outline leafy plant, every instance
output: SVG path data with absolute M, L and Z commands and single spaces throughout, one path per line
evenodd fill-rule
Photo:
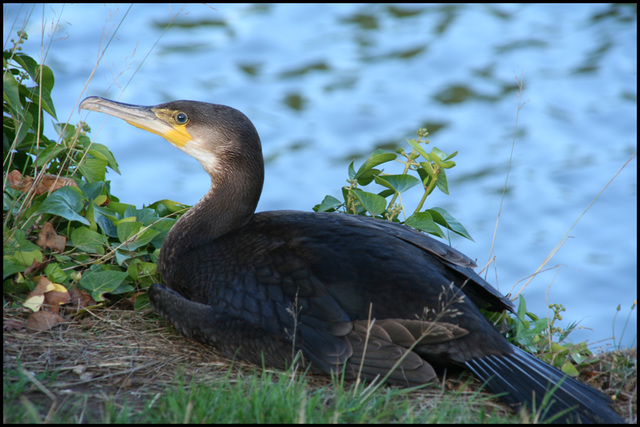
M 36 283 L 43 277 L 67 290 L 77 289 L 73 301 L 84 300 L 83 307 L 105 301 L 105 294 L 132 294 L 136 290 L 144 289 L 153 284 L 157 258 L 162 241 L 180 213 L 184 212 L 188 207 L 165 199 L 143 209 L 120 202 L 110 191 L 109 181 L 105 180 L 107 168 L 119 173 L 117 162 L 106 146 L 91 141 L 87 134 L 91 129 L 84 123 L 74 125 L 58 122 L 52 99 L 54 80 L 52 70 L 19 50 L 27 35 L 20 31 L 12 49 L 3 51 L 3 237 L 3 296 L 15 295 L 18 302 L 24 300 L 19 295 L 30 292 L 25 302 L 35 312 L 42 310 L 58 311 L 58 302 L 52 306 L 47 297 L 52 287 L 37 288 Z M 52 119 L 57 138 L 48 138 L 44 133 L 44 119 Z M 144 293 L 142 297 L 134 300 L 138 307 L 148 302 Z M 53 325 L 40 325 L 45 329 Z
M 352 161 L 348 168 L 348 185 L 342 188 L 342 201 L 328 194 L 322 202 L 313 208 L 316 212 L 338 211 L 346 213 L 376 217 L 395 222 L 401 222 L 412 227 L 443 238 L 445 237 L 441 227 L 448 229 L 468 239 L 473 240 L 463 225 L 442 208 L 436 207 L 422 210 L 426 199 L 436 188 L 449 195 L 448 185 L 445 171 L 454 167 L 455 163 L 452 159 L 457 155 L 457 151 L 448 155 L 434 146 L 429 153 L 425 148 L 429 141 L 427 128 L 422 128 L 417 131 L 418 139 L 407 140 L 413 151 L 407 154 L 402 147 L 393 152 L 377 150 L 356 170 Z M 401 194 L 419 185 L 424 193 L 416 208 L 408 216 Z M 394 161 L 401 163 L 405 167 L 401 174 L 386 174 L 378 166 Z M 372 184 L 377 184 L 384 189 L 378 192 L 365 191 L 361 188 Z M 402 222 L 399 218 L 402 212 L 406 219 Z
M 520 294 L 516 317 L 507 316 L 503 320 L 508 325 L 507 339 L 513 343 L 537 355 L 551 365 L 561 370 L 569 376 L 576 377 L 579 373 L 575 366 L 585 364 L 592 360 L 593 353 L 588 349 L 586 342 L 574 344 L 567 341 L 568 335 L 578 326 L 574 322 L 565 329 L 556 326 L 555 322 L 562 319 L 561 313 L 566 310 L 562 304 L 552 304 L 548 307 L 553 311 L 553 318 L 540 317 L 527 311 L 525 297 Z

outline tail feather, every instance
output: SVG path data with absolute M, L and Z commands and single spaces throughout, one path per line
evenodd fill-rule
M 499 356 L 492 355 L 465 362 L 469 369 L 486 384 L 487 389 L 496 394 L 503 394 L 500 398 L 508 404 L 517 407 L 524 406 L 530 411 L 538 411 L 542 408 L 541 415 L 556 422 L 607 423 L 624 423 L 624 419 L 611 408 L 612 400 L 597 390 L 568 377 L 562 372 L 520 349 L 513 347 L 513 353 Z M 552 393 L 548 403 L 542 403 L 547 393 Z

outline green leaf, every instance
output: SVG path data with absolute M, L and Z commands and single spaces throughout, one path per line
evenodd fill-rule
M 109 237 L 117 237 L 117 228 L 114 222 L 117 221 L 116 213 L 110 208 L 111 204 L 107 207 L 98 206 L 94 204 L 94 218 L 95 222 L 99 225 L 100 229 Z
M 29 75 L 31 80 L 35 83 L 37 82 L 36 74 L 37 74 L 38 63 L 34 59 L 27 55 L 22 53 L 16 53 L 13 58 Z
M 66 282 L 69 278 L 67 274 L 61 267 L 59 263 L 50 263 L 45 267 L 44 273 L 48 279 L 55 283 L 62 283 Z
M 332 211 L 342 205 L 340 201 L 333 196 L 327 195 L 319 205 L 314 206 L 313 210 L 317 212 L 327 212 Z
M 117 202 L 112 200 L 109 204 L 108 207 L 113 211 L 123 216 L 125 212 L 129 207 L 133 207 L 135 210 L 135 206 L 129 204 Z
M 65 148 L 61 145 L 56 143 L 52 143 L 47 146 L 39 153 L 35 164 L 38 166 L 43 166 L 49 163 L 53 159 L 57 157 L 61 153 L 65 152 Z
M 7 105 L 11 112 L 11 116 L 17 120 L 24 118 L 24 110 L 20 102 L 19 89 L 19 83 L 11 73 L 4 72 L 3 75 L 3 100 Z
M 79 170 L 82 176 L 86 178 L 88 182 L 92 183 L 106 180 L 105 179 L 106 173 L 106 168 L 108 164 L 107 160 L 89 157 L 88 156 L 79 166 Z
M 89 183 L 83 181 L 79 181 L 78 185 L 86 199 L 90 201 L 95 201 L 98 197 L 102 195 L 105 187 L 105 182 L 101 181 Z
M 90 225 L 89 221 L 78 213 L 83 209 L 84 198 L 80 190 L 76 187 L 68 186 L 64 186 L 54 192 L 43 201 L 38 210 L 39 213 L 48 213 L 60 216 L 70 221 L 77 221 L 86 225 Z
M 3 280 L 10 276 L 12 276 L 17 273 L 22 272 L 28 267 L 20 262 L 14 257 L 4 256 L 3 259 L 3 265 L 2 274 Z M 3 291 L 7 292 L 6 287 L 3 287 Z
M 23 96 L 32 100 L 34 105 L 37 110 L 41 109 L 49 113 L 52 117 L 56 118 L 56 114 L 54 109 L 53 102 L 48 91 L 45 89 L 42 90 L 42 94 L 40 95 L 39 89 L 37 86 L 33 88 L 28 88 L 24 86 L 20 86 L 20 92 Z
M 147 293 L 143 293 L 136 296 L 134 306 L 134 310 L 138 311 L 144 308 L 149 307 L 150 304 Z
M 135 252 L 133 252 L 119 248 L 121 249 L 116 249 L 115 254 L 115 258 L 118 265 L 123 266 L 125 262 L 133 258 L 135 258 Z
M 43 261 L 43 255 L 40 249 L 36 250 L 28 251 L 18 251 L 13 254 L 14 259 L 19 263 L 26 267 L 31 266 L 34 260 L 41 262 Z
M 107 161 L 108 166 L 112 169 L 119 174 L 120 173 L 116 159 L 112 153 L 105 145 L 93 142 L 90 147 L 89 154 L 98 159 Z
M 454 151 L 453 153 L 447 156 L 442 160 L 447 161 L 455 157 L 458 153 L 458 151 Z
M 432 161 L 434 155 L 437 156 L 437 159 L 442 161 L 443 162 L 450 157 L 448 155 L 436 147 L 433 147 L 431 152 L 432 156 Z
M 179 212 L 184 213 L 190 208 L 190 206 L 167 199 L 162 199 L 164 200 L 157 201 L 147 207 L 154 209 L 159 217 L 163 217 L 171 214 Z
M 19 229 L 15 229 L 12 234 L 4 230 L 5 241 L 3 249 L 3 255 L 9 255 L 15 252 L 20 251 L 29 251 L 40 250 L 40 247 L 35 244 L 27 239 L 25 230 Z
M 156 211 L 150 208 L 143 208 L 141 209 L 135 209 L 132 213 L 138 221 L 142 222 L 144 225 L 148 225 L 155 221 L 159 219 L 158 215 L 157 215 Z
M 77 247 L 77 249 L 88 253 L 103 255 L 105 252 L 105 248 L 108 243 L 106 237 L 101 234 L 84 227 L 73 228 L 71 235 L 71 241 L 73 245 Z
M 29 74 L 31 80 L 37 86 L 29 88 L 23 85 L 20 87 L 26 89 L 26 92 L 22 91 L 23 94 L 29 98 L 35 103 L 41 105 L 42 109 L 48 112 L 52 117 L 56 118 L 54 106 L 50 94 L 55 82 L 53 71 L 48 66 L 39 64 L 32 58 L 26 54 L 18 53 L 14 57 L 15 61 L 22 66 L 25 71 Z M 40 91 L 43 94 L 40 96 Z
M 385 152 L 382 150 L 376 150 L 361 166 L 355 174 L 354 178 L 359 179 L 368 176 L 368 172 L 374 167 L 392 160 L 396 159 L 397 155 L 394 153 Z
M 348 174 L 350 179 L 354 179 L 356 172 L 354 168 L 354 161 L 352 161 L 349 165 L 348 170 Z
M 117 271 L 105 270 L 103 266 L 99 266 L 96 270 L 92 270 L 84 274 L 79 282 L 79 286 L 91 293 L 92 298 L 96 301 L 100 301 L 104 300 L 103 294 L 116 290 L 127 276 L 127 273 L 122 271 Z
M 143 224 L 137 221 L 135 222 L 120 222 L 117 227 L 118 233 L 118 237 L 121 243 L 125 243 L 123 249 L 133 251 L 151 242 L 160 232 L 151 228 L 144 228 Z
M 132 293 L 135 289 L 132 285 L 126 283 L 122 283 L 122 284 L 112 291 L 110 292 L 115 295 L 118 294 Z
M 524 297 L 520 294 L 519 301 L 517 310 L 516 323 L 516 329 L 515 338 L 517 342 L 523 344 L 521 341 L 525 330 L 528 330 L 529 326 L 529 322 L 525 321 L 526 315 L 526 302 Z
M 445 170 L 441 168 L 438 174 L 438 178 L 436 184 L 437 188 L 445 194 L 449 195 L 448 184 L 448 183 L 446 175 Z
M 375 177 L 381 173 L 381 171 L 377 169 L 369 169 L 361 174 L 357 174 L 357 183 L 362 186 L 364 186 L 368 185 L 373 181 Z
M 176 219 L 168 218 L 164 218 L 159 221 L 155 222 L 151 227 L 152 230 L 158 231 L 158 235 L 154 237 L 151 243 L 155 248 L 160 248 L 166 236 L 170 230 L 177 221 Z
M 420 184 L 420 180 L 410 175 L 386 175 L 375 177 L 375 182 L 380 185 L 382 185 L 399 193 L 406 191 L 416 185 Z
M 444 239 L 445 235 L 436 223 L 428 212 L 417 212 L 408 217 L 404 224 L 416 229 L 435 235 Z
M 571 377 L 575 378 L 579 376 L 579 372 L 575 367 L 570 361 L 566 361 L 562 366 L 561 368 L 562 372 L 566 374 Z
M 54 122 L 53 125 L 54 129 L 59 136 L 63 139 L 68 139 L 72 138 L 75 134 L 76 127 L 70 124 L 66 123 L 60 123 Z
M 143 227 L 142 223 L 135 221 L 126 221 L 126 219 L 133 217 L 128 217 L 123 221 L 121 220 L 117 225 L 117 232 L 118 238 L 121 243 L 125 243 L 128 239 L 133 238 L 134 235 Z
M 412 139 L 407 139 L 407 141 L 411 146 L 414 150 L 415 150 L 424 158 L 428 160 L 431 159 L 429 155 L 424 149 L 416 140 Z
M 473 239 L 462 224 L 452 216 L 444 209 L 439 207 L 434 207 L 425 211 L 430 213 L 433 218 L 435 222 L 468 239 L 474 241 Z
M 373 216 L 377 216 L 381 214 L 385 211 L 386 207 L 386 200 L 382 197 L 376 194 L 368 192 L 363 191 L 359 189 L 352 189 L 353 192 L 356 196 L 364 208 Z
M 140 259 L 136 259 L 131 262 L 127 270 L 130 277 L 135 280 L 139 280 L 144 277 L 152 276 L 156 271 L 157 265 L 153 263 L 141 261 Z

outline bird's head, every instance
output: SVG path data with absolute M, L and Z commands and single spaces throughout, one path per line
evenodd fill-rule
M 213 177 L 225 169 L 232 168 L 236 170 L 248 164 L 255 168 L 262 168 L 262 154 L 260 140 L 256 130 L 252 123 L 242 112 L 227 106 L 187 100 L 174 101 L 154 106 L 141 106 L 122 103 L 99 97 L 92 96 L 84 99 L 79 108 L 104 113 L 124 120 L 134 126 L 159 135 L 181 150 L 198 160 L 209 174 Z

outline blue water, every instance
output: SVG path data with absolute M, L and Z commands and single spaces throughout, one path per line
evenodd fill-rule
M 493 250 L 496 258 L 486 277 L 504 292 L 517 292 L 613 176 L 637 149 L 637 10 L 635 6 L 589 5 L 237 5 L 119 5 L 4 5 L 4 47 L 22 24 L 30 34 L 23 50 L 41 60 L 41 41 L 47 47 L 45 62 L 55 71 L 56 87 L 53 94 L 60 120 L 87 120 L 96 141 L 108 145 L 118 159 L 122 175 L 110 174 L 113 192 L 124 202 L 141 205 L 168 198 L 193 205 L 207 190 L 210 182 L 198 164 L 157 136 L 140 131 L 119 120 L 96 114 L 77 113 L 77 103 L 87 95 L 105 96 L 125 102 L 150 105 L 177 99 L 193 99 L 230 105 L 248 114 L 260 132 L 266 163 L 265 189 L 258 209 L 309 209 L 327 194 L 338 196 L 350 161 L 359 162 L 376 148 L 402 144 L 420 127 L 428 126 L 432 144 L 449 153 L 458 149 L 457 166 L 448 172 L 451 195 L 434 194 L 426 204 L 444 207 L 464 224 L 476 242 L 452 237 L 452 244 L 482 264 L 488 262 L 517 119 L 516 139 L 508 185 Z M 588 340 L 595 349 L 617 343 L 636 346 L 636 310 L 629 312 L 637 297 L 637 159 L 632 160 L 575 226 L 563 247 L 523 292 L 532 311 L 543 314 L 547 301 L 567 307 L 561 326 L 577 320 L 582 328 L 572 335 L 573 341 Z M 415 205 L 417 194 L 404 196 L 405 205 Z M 524 83 L 523 99 L 518 99 L 518 80 Z

